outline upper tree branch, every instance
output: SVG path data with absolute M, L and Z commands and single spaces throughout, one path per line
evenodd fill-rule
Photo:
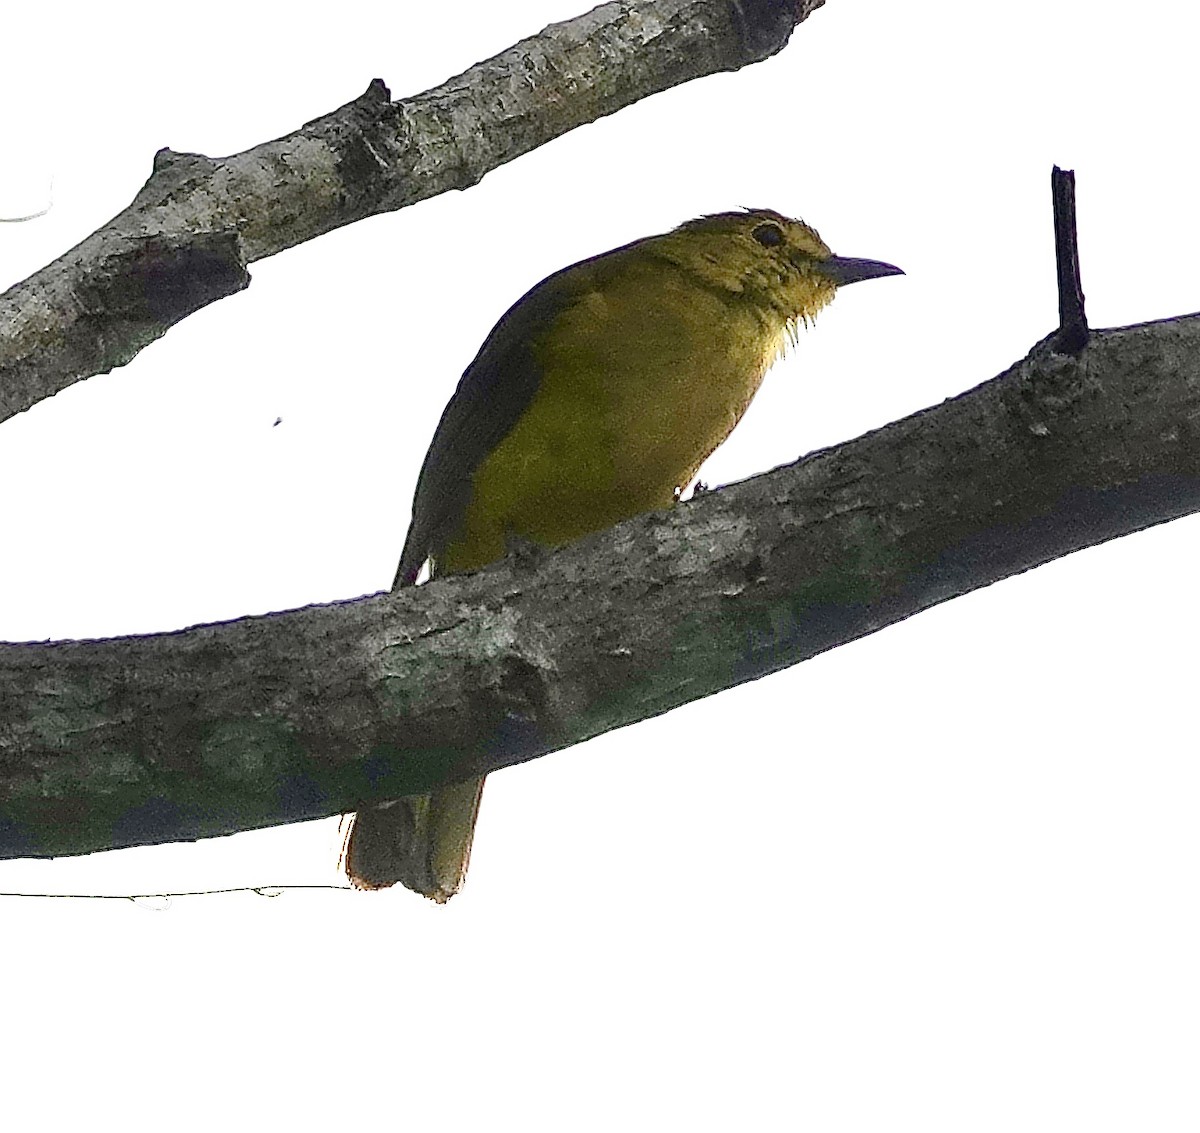
M 483 572 L 380 596 L 161 635 L 92 642 L 0 646 L 0 856 L 63 854 L 208 835 L 333 814 L 525 760 L 787 666 L 967 591 L 1091 544 L 1200 509 L 1200 315 L 1094 334 L 1077 359 L 1041 344 L 1005 374 L 950 401 L 790 466 L 628 523 L 534 562 L 505 562 Z
M 175 323 L 202 306 L 249 285 L 246 265 L 353 221 L 477 182 L 485 173 L 572 129 L 687 80 L 761 60 L 784 47 L 793 28 L 825 0 L 626 0 L 552 26 L 424 94 L 392 103 L 384 83 L 376 79 L 361 97 L 285 137 L 220 160 L 163 150 L 156 155 L 153 174 L 128 208 L 58 260 L 0 296 L 0 421 L 83 378 L 123 365 Z

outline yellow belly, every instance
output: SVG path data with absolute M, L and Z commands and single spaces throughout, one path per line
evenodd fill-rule
M 660 274 L 654 306 L 646 307 L 636 279 L 623 278 L 628 287 L 591 293 L 564 313 L 534 349 L 542 376 L 538 392 L 516 425 L 475 471 L 471 500 L 457 534 L 436 558 L 439 571 L 470 571 L 504 556 L 509 534 L 554 547 L 641 513 L 670 506 L 677 490 L 689 484 L 703 460 L 725 440 L 744 412 L 779 349 L 785 329 L 779 320 L 767 321 L 760 312 L 681 281 L 666 287 Z

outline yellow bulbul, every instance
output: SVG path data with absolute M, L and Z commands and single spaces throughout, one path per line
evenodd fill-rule
M 462 377 L 440 421 L 418 479 L 412 517 L 394 585 L 412 585 L 427 560 L 433 576 L 474 570 L 503 557 L 512 537 L 555 547 L 643 512 L 669 507 L 743 415 L 770 364 L 845 284 L 902 272 L 888 263 L 834 256 L 811 227 L 766 209 L 706 216 L 565 268 L 536 285 L 501 318 Z M 399 883 L 441 902 L 455 894 L 464 879 L 483 781 L 482 777 L 360 811 L 353 819 L 344 854 L 345 869 L 356 886 L 374 889 Z

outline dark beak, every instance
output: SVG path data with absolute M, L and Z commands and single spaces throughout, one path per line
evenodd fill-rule
M 880 277 L 903 274 L 902 269 L 887 263 L 867 259 L 844 257 L 834 255 L 818 264 L 818 270 L 830 278 L 839 286 Z

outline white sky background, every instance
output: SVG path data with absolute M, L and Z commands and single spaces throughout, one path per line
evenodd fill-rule
M 314 892 L 182 898 L 162 912 L 122 902 L 3 899 L 5 1121 L 59 1129 L 119 1121 L 126 1129 L 333 1128 L 373 1116 L 387 1128 L 944 1130 L 1195 1129 L 1200 933 L 1200 771 L 1194 725 L 1198 520 L 1189 518 L 1088 551 L 962 598 L 786 672 L 489 778 L 467 889 L 444 909 L 407 893 Z M 709 211 L 760 204 L 810 220 L 836 251 L 900 263 L 909 275 L 849 288 L 770 377 L 742 425 L 701 474 L 712 485 L 738 479 L 877 426 L 993 377 L 1056 323 L 1049 167 L 1076 168 L 1083 277 L 1093 326 L 1122 325 L 1197 309 L 1196 14 L 1179 2 L 827 3 L 774 60 L 657 95 L 489 174 L 479 186 L 352 226 L 253 266 L 250 290 L 196 313 L 122 370 L 85 381 L 0 427 L 0 640 L 146 633 L 373 592 L 391 584 L 418 467 L 444 403 L 494 320 L 528 287 L 560 266 Z M 340 5 L 309 18 L 293 7 L 213 0 L 202 7 L 127 3 L 6 10 L 0 53 L 0 216 L 36 210 L 53 174 L 53 210 L 42 220 L 0 227 L 0 288 L 36 271 L 128 204 L 162 145 L 221 156 L 282 134 L 356 96 L 378 75 L 397 97 L 418 92 L 584 6 L 587 0 Z M 337 819 L 199 843 L 48 862 L 0 862 L 0 891 L 119 892 L 336 880 Z

